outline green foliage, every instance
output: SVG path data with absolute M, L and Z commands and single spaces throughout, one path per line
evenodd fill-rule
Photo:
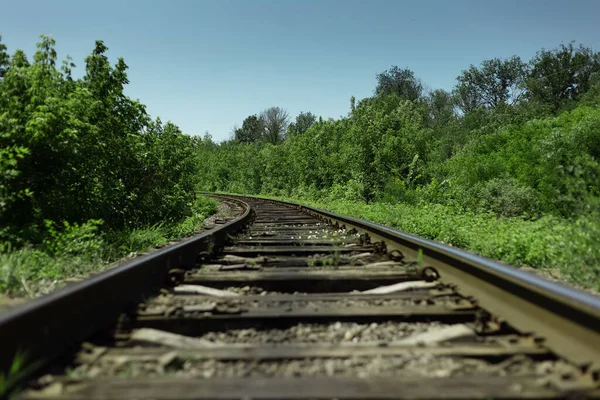
M 426 97 L 426 101 L 425 103 L 427 112 L 425 117 L 427 122 L 427 125 L 435 129 L 447 129 L 448 125 L 454 122 L 456 115 L 454 109 L 455 101 L 451 93 L 438 89 L 433 91 Z
M 50 221 L 46 221 L 46 235 L 43 243 L 39 247 L 27 246 L 17 249 L 9 243 L 0 243 L 0 293 L 6 293 L 10 295 L 26 294 L 33 296 L 38 293 L 43 293 L 54 288 L 56 282 L 70 277 L 81 276 L 109 267 L 109 263 L 122 257 L 134 255 L 156 245 L 164 245 L 173 239 L 185 237 L 197 231 L 208 216 L 215 212 L 217 204 L 215 200 L 200 195 L 192 206 L 192 214 L 181 221 L 174 223 L 165 222 L 149 227 L 136 227 L 104 232 L 99 231 L 101 220 L 91 220 L 82 224 L 64 222 L 62 227 Z
M 418 78 L 416 78 L 414 72 L 407 68 L 403 69 L 393 65 L 391 68 L 377 75 L 377 85 L 375 91 L 376 95 L 387 95 L 394 94 L 399 96 L 402 98 L 414 101 L 420 98 L 422 94 L 423 88 L 422 84 Z
M 0 148 L 0 213 L 3 213 L 10 209 L 13 203 L 19 199 L 23 199 L 31 194 L 28 188 L 20 189 L 15 191 L 13 188 L 15 181 L 19 177 L 20 173 L 18 166 L 19 160 L 23 159 L 28 153 L 28 149 L 24 147 L 18 147 L 13 145 Z M 2 235 L 7 226 L 0 229 L 0 235 Z M 7 135 L 0 133 L 3 139 Z
M 251 143 L 260 140 L 263 134 L 264 130 L 264 121 L 260 118 L 255 115 L 251 115 L 244 120 L 241 128 L 234 130 L 234 134 L 235 140 L 241 143 Z
M 310 112 L 304 113 L 306 112 L 301 112 L 296 118 L 295 122 L 291 123 L 288 128 L 287 135 L 292 136 L 304 133 L 317 121 L 317 117 Z
M 598 108 L 600 105 L 600 74 L 596 74 L 591 78 L 590 83 L 590 89 L 581 96 L 580 104 Z
M 505 60 L 497 58 L 482 61 L 480 68 L 472 65 L 469 69 L 462 71 L 461 75 L 457 77 L 458 83 L 455 90 L 455 94 L 458 106 L 464 113 L 468 113 L 481 106 L 494 108 L 501 105 L 512 104 L 516 103 L 520 98 L 522 94 L 522 83 L 525 77 L 525 65 L 518 56 L 514 56 Z
M 261 112 L 260 117 L 264 126 L 264 132 L 263 137 L 266 142 L 272 144 L 277 144 L 282 141 L 285 137 L 288 125 L 289 125 L 289 114 L 283 109 L 279 107 L 271 107 Z
M 485 210 L 489 210 L 501 216 L 514 217 L 521 215 L 532 216 L 534 217 L 538 215 L 540 210 L 537 192 L 534 189 L 520 185 L 514 178 L 493 178 L 476 188 L 473 198 L 479 198 L 478 208 Z
M 10 63 L 10 59 L 9 54 L 8 54 L 6 45 L 2 43 L 2 37 L 0 34 L 0 79 L 3 78 L 7 70 Z
M 600 53 L 595 53 L 589 48 L 583 46 L 575 47 L 573 42 L 567 45 L 561 44 L 557 49 L 551 50 L 542 49 L 531 62 L 531 67 L 526 86 L 531 100 L 547 107 L 549 111 L 556 112 L 564 108 L 572 107 L 574 102 L 590 89 L 592 79 L 600 73 Z
M 98 234 L 99 228 L 102 224 L 102 220 L 90 220 L 82 224 L 72 223 L 63 220 L 63 226 L 59 228 L 53 221 L 45 220 L 46 228 L 48 233 L 43 243 L 43 248 L 49 255 L 58 257 L 67 256 L 78 256 L 94 258 L 98 256 L 101 252 L 104 244 L 102 239 Z
M 19 381 L 23 372 L 22 370 L 26 360 L 27 359 L 25 351 L 17 351 L 15 354 L 11 363 L 9 371 L 5 374 L 6 373 L 0 373 L 0 396 L 4 397 L 14 391 L 16 383 Z
M 122 255 L 193 232 L 215 205 L 196 197 L 198 162 L 196 148 L 199 140 L 183 134 L 176 125 L 151 119 L 140 102 L 131 99 L 123 93 L 128 82 L 127 66 L 121 57 L 114 66 L 109 63 L 105 43 L 97 41 L 92 52 L 85 60 L 85 76 L 74 80 L 71 73 L 75 66 L 69 56 L 58 69 L 54 39 L 42 35 L 31 64 L 22 50 L 17 50 L 9 59 L 4 45 L 0 44 L 0 291 L 16 292 L 25 291 L 30 283 L 48 281 L 89 272 Z
M 124 95 L 124 88 L 128 81 L 125 62 L 120 58 L 114 67 L 108 63 L 107 48 L 102 41 L 97 41 L 94 50 L 86 59 L 86 74 L 81 80 L 72 80 L 71 71 L 74 65 L 68 58 L 61 69 L 56 68 L 55 41 L 50 37 L 42 36 L 33 63 L 29 64 L 22 50 L 14 53 L 0 86 L 0 211 L 1 239 L 21 243 L 25 241 L 39 243 L 45 235 L 45 221 L 49 220 L 64 228 L 63 222 L 81 224 L 89 220 L 103 220 L 105 230 L 136 226 L 150 226 L 166 219 L 177 221 L 190 215 L 194 192 L 196 166 L 192 140 L 172 124 L 151 121 L 142 104 Z
M 467 206 L 477 206 L 487 203 L 491 210 L 498 211 L 497 207 L 504 209 L 499 214 L 508 215 L 550 212 L 565 216 L 578 215 L 586 211 L 587 206 L 600 196 L 598 182 L 600 171 L 597 164 L 600 153 L 600 110 L 582 106 L 570 112 L 566 112 L 557 117 L 533 120 L 522 124 L 507 125 L 491 133 L 474 138 L 454 157 L 444 165 L 445 175 L 455 183 L 456 196 Z M 512 204 L 500 205 L 508 201 Z
M 451 123 L 449 129 L 455 136 L 442 136 L 438 130 L 427 127 L 422 116 L 427 112 L 420 104 L 392 95 L 362 100 L 348 118 L 317 122 L 301 135 L 294 136 L 277 146 L 260 143 L 243 145 L 229 144 L 218 145 L 202 141 L 198 147 L 198 155 L 211 166 L 200 175 L 199 184 L 201 189 L 256 194 L 288 195 L 310 192 L 320 199 L 322 191 L 339 199 L 353 198 L 363 201 L 404 202 L 416 205 L 420 199 L 443 204 L 453 204 L 476 211 L 490 211 L 502 216 L 521 216 L 535 218 L 548 213 L 565 217 L 576 217 L 590 211 L 600 198 L 598 160 L 600 156 L 600 109 L 583 106 L 555 117 L 547 117 L 523 121 L 518 109 L 500 109 L 471 114 Z M 478 127 L 468 135 L 463 130 L 465 125 Z

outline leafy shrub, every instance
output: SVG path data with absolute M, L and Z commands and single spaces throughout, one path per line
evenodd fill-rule
M 418 193 L 403 180 L 397 177 L 389 177 L 385 184 L 378 200 L 380 202 L 393 204 L 398 203 L 416 204 L 419 200 Z
M 485 207 L 505 215 L 515 215 L 521 210 L 526 213 L 549 213 L 569 217 L 581 215 L 589 203 L 600 196 L 599 186 L 600 172 L 598 161 L 600 152 L 600 109 L 580 107 L 555 117 L 533 120 L 521 124 L 507 125 L 491 133 L 473 138 L 467 145 L 444 166 L 445 177 L 453 182 L 453 190 L 463 204 L 478 208 Z M 503 184 L 508 188 L 506 194 L 502 194 L 500 188 Z
M 109 233 L 109 241 L 115 244 L 116 249 L 115 257 L 132 255 L 139 251 L 147 249 L 153 246 L 167 244 L 169 240 L 167 233 L 164 228 L 164 225 L 156 225 L 152 227 L 140 228 L 132 228 Z
M 103 219 L 105 230 L 150 226 L 165 220 L 177 222 L 191 215 L 197 168 L 193 138 L 185 135 L 173 124 L 150 120 L 144 105 L 125 96 L 124 91 L 128 81 L 126 63 L 121 59 L 113 66 L 108 62 L 107 48 L 102 41 L 97 41 L 92 53 L 85 59 L 85 75 L 80 79 L 73 79 L 71 68 L 75 65 L 67 61 L 61 70 L 56 68 L 55 41 L 49 37 L 42 36 L 31 64 L 20 49 L 13 55 L 0 83 L 0 214 L 0 239 L 22 244 L 26 242 L 39 243 L 43 238 L 46 219 L 61 226 L 64 222 L 83 225 L 89 220 Z
M 427 203 L 432 203 L 445 204 L 450 202 L 451 198 L 451 189 L 450 181 L 446 180 L 438 182 L 436 178 L 432 178 L 430 184 L 418 187 L 417 188 L 417 192 L 420 200 Z
M 482 184 L 478 189 L 477 197 L 479 200 L 479 207 L 484 210 L 488 210 L 501 216 L 512 217 L 524 215 L 527 216 L 538 216 L 540 209 L 538 198 L 538 194 L 534 189 L 520 185 L 514 178 L 496 178 Z
M 44 250 L 50 255 L 59 257 L 66 256 L 78 256 L 94 258 L 100 256 L 105 244 L 102 236 L 98 234 L 99 230 L 103 223 L 103 220 L 90 220 L 83 224 L 64 222 L 60 229 L 53 221 L 46 220 L 47 237 L 44 241 L 43 246 Z
M 600 108 L 582 106 L 555 116 L 545 116 L 535 104 L 506 106 L 491 110 L 479 108 L 440 131 L 433 131 L 424 124 L 423 109 L 418 101 L 413 102 L 391 95 L 364 99 L 352 111 L 349 117 L 338 120 L 318 121 L 300 135 L 295 135 L 276 147 L 262 143 L 238 144 L 230 142 L 219 145 L 203 139 L 197 148 L 198 156 L 208 160 L 200 184 L 204 189 L 241 193 L 299 197 L 318 199 L 328 197 L 334 200 L 379 201 L 391 204 L 402 202 L 412 204 L 423 202 L 458 205 L 478 212 L 489 211 L 502 216 L 524 216 L 533 219 L 545 214 L 576 218 L 590 211 L 600 198 Z
M 59 279 L 92 271 L 131 249 L 138 250 L 193 231 L 213 207 L 207 199 L 196 199 L 195 193 L 200 165 L 196 155 L 197 139 L 183 134 L 175 124 L 150 119 L 143 104 L 126 96 L 123 91 L 128 83 L 127 66 L 122 58 L 111 66 L 106 53 L 108 49 L 102 41 L 97 41 L 92 52 L 85 60 L 85 75 L 77 80 L 72 75 L 73 65 L 69 59 L 58 70 L 53 38 L 42 36 L 31 63 L 20 49 L 9 59 L 0 43 L 1 73 L 0 90 L 0 182 L 0 290 L 23 291 L 27 282 Z

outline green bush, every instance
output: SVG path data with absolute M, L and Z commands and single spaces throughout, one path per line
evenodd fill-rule
M 541 212 L 538 197 L 538 192 L 531 188 L 520 185 L 514 178 L 494 178 L 475 188 L 473 197 L 479 199 L 479 203 L 476 207 L 482 210 L 488 210 L 501 216 L 514 217 L 523 215 L 531 217 L 538 216 Z
M 98 40 L 92 52 L 85 60 L 85 75 L 79 79 L 72 77 L 74 65 L 69 58 L 58 69 L 54 40 L 43 35 L 31 63 L 22 50 L 17 50 L 9 59 L 5 46 L 0 43 L 0 167 L 0 291 L 26 291 L 27 283 L 62 279 L 100 269 L 107 261 L 193 232 L 215 208 L 214 201 L 195 196 L 202 160 L 197 158 L 198 140 L 182 133 L 176 125 L 151 119 L 143 104 L 126 96 L 124 92 L 128 83 L 127 66 L 121 57 L 113 66 L 109 63 L 106 45 Z
M 20 49 L 14 53 L 0 82 L 0 211 L 0 240 L 9 240 L 15 244 L 43 242 L 46 232 L 46 220 L 63 227 L 62 223 L 83 225 L 90 220 L 104 220 L 103 230 L 150 226 L 165 220 L 179 221 L 190 215 L 195 193 L 197 167 L 193 139 L 183 134 L 174 124 L 151 120 L 142 104 L 127 97 L 124 93 L 128 80 L 126 63 L 121 59 L 113 66 L 108 62 L 107 48 L 102 41 L 97 41 L 94 49 L 85 61 L 85 75 L 80 79 L 73 79 L 70 60 L 60 70 L 55 67 L 57 61 L 54 40 L 43 35 L 31 64 Z
M 53 221 L 46 220 L 47 237 L 43 243 L 43 248 L 49 255 L 58 257 L 69 256 L 78 256 L 94 258 L 100 256 L 103 248 L 105 244 L 103 239 L 99 234 L 99 229 L 103 222 L 100 220 L 90 220 L 83 224 L 64 222 L 60 230 Z
M 397 177 L 389 177 L 385 183 L 382 191 L 377 200 L 383 203 L 393 204 L 398 203 L 417 204 L 419 201 L 419 193 L 418 193 L 403 180 Z
M 546 214 L 576 218 L 589 212 L 600 198 L 600 109 L 584 105 L 556 116 L 535 117 L 538 112 L 524 105 L 487 110 L 479 109 L 448 126 L 444 131 L 434 131 L 425 125 L 423 110 L 418 101 L 413 102 L 391 95 L 362 100 L 352 111 L 349 117 L 338 120 L 318 121 L 302 134 L 296 135 L 276 146 L 260 142 L 239 144 L 229 142 L 219 145 L 203 139 L 197 147 L 197 157 L 210 160 L 200 177 L 199 184 L 202 189 L 241 193 L 321 198 L 325 195 L 335 200 L 352 198 L 356 201 L 417 204 L 422 201 L 458 206 L 478 212 L 487 211 L 503 216 L 520 216 L 535 218 Z M 441 147 L 449 158 L 441 157 Z

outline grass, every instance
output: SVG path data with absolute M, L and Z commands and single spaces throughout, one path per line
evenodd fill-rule
M 543 271 L 555 278 L 600 292 L 600 215 L 591 215 L 574 220 L 563 219 L 551 216 L 545 216 L 536 220 L 517 218 L 500 217 L 491 213 L 479 213 L 469 212 L 450 206 L 423 202 L 417 205 L 399 203 L 393 204 L 381 203 L 367 204 L 358 202 L 334 200 L 317 200 L 279 197 L 278 199 L 298 202 L 341 214 L 360 218 L 391 227 L 429 239 L 435 240 L 519 267 L 532 267 Z
M 92 221 L 79 225 L 66 223 L 59 228 L 50 223 L 47 224 L 48 236 L 44 242 L 35 246 L 31 245 L 16 249 L 7 244 L 0 243 L 0 292 L 11 297 L 25 296 L 32 297 L 53 290 L 60 282 L 70 278 L 81 276 L 107 268 L 116 261 L 127 256 L 134 256 L 138 253 L 154 246 L 166 244 L 171 240 L 184 237 L 199 229 L 205 219 L 216 211 L 217 202 L 211 198 L 199 197 L 193 207 L 193 214 L 182 221 L 143 228 L 132 229 L 116 232 L 101 232 L 101 221 Z
M 13 388 L 15 383 L 19 378 L 22 372 L 22 368 L 25 361 L 25 355 L 21 352 L 17 352 L 14 357 L 9 370 L 6 374 L 4 373 L 0 373 L 0 398 L 7 393 Z

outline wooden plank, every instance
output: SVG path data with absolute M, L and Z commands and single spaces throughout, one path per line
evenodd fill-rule
M 548 356 L 552 354 L 549 350 L 540 346 L 530 345 L 516 345 L 510 346 L 495 344 L 487 344 L 474 342 L 466 344 L 455 344 L 444 346 L 435 346 L 403 345 L 396 342 L 389 342 L 359 343 L 346 342 L 337 344 L 325 343 L 267 344 L 258 345 L 239 343 L 215 344 L 208 346 L 177 350 L 176 354 L 181 359 L 256 360 L 296 359 L 311 358 L 334 358 L 368 356 L 403 356 L 420 357 L 424 356 L 443 357 L 503 358 L 516 355 L 537 356 Z M 170 348 L 141 347 L 110 349 L 101 356 L 102 360 L 125 357 L 131 360 L 154 360 L 172 351 L 172 346 L 166 346 Z
M 276 257 L 272 256 L 266 257 L 238 257 L 238 261 L 219 259 L 213 261 L 220 264 L 237 264 L 247 262 L 269 268 L 277 267 L 278 268 L 293 268 L 318 267 L 322 265 L 331 266 L 333 259 L 331 255 L 319 257 L 294 257 L 280 256 Z M 376 260 L 383 257 L 379 255 L 375 255 L 364 259 L 350 259 L 345 256 L 339 257 L 337 261 L 340 266 L 354 266 L 367 268 L 371 264 L 377 264 Z M 238 256 L 229 256 L 233 258 Z
M 466 399 L 563 398 L 566 393 L 539 384 L 535 377 L 495 376 L 479 376 L 439 378 L 416 378 L 397 376 L 363 379 L 355 377 L 333 377 L 276 378 L 272 379 L 256 377 L 241 378 L 192 379 L 161 377 L 127 379 L 112 378 L 98 379 L 63 379 L 62 389 L 54 396 L 28 390 L 21 395 L 23 399 L 55 398 L 65 400 L 147 399 L 162 400 L 197 400 L 210 399 L 221 400 L 244 399 L 279 400 L 327 399 L 352 400 L 375 399 L 385 400 L 400 399 Z
M 310 229 L 327 229 L 331 230 L 332 228 L 331 226 L 323 222 L 309 222 L 305 223 L 301 222 L 295 223 L 282 221 L 284 222 L 270 222 L 256 223 L 252 225 L 252 229 L 271 228 L 269 229 L 278 228 L 288 228 L 295 229 L 299 228 Z
M 303 225 L 308 224 L 315 225 L 323 222 L 313 218 L 282 218 L 272 219 L 270 218 L 268 219 L 255 220 L 255 224 L 264 226 L 265 225 Z
M 364 294 L 364 292 L 336 293 L 313 293 L 291 294 L 244 295 L 240 300 L 249 301 L 270 301 L 274 302 L 281 301 L 328 301 L 351 300 L 384 300 L 405 299 L 416 300 L 416 301 L 428 299 L 434 300 L 439 296 L 454 296 L 457 300 L 461 298 L 454 292 L 450 289 L 442 290 L 417 290 L 409 292 L 399 292 L 387 294 Z M 191 298 L 202 300 L 212 300 L 213 298 L 209 296 L 203 296 L 193 295 L 186 293 L 175 293 L 175 298 L 182 298 L 180 299 Z M 147 304 L 152 304 L 153 300 L 149 300 Z M 161 304 L 164 304 L 164 300 L 161 300 Z
M 317 232 L 333 232 L 333 229 L 329 225 L 322 223 L 318 224 L 306 224 L 295 226 L 276 225 L 270 224 L 256 224 L 252 225 L 249 232 L 262 232 L 266 231 L 279 232 L 304 232 L 308 231 Z
M 338 246 L 348 244 L 356 244 L 359 240 L 345 240 L 335 239 L 307 239 L 306 240 L 300 239 L 243 239 L 234 241 L 236 246 Z
M 313 223 L 321 223 L 322 221 L 314 217 L 299 215 L 271 215 L 267 216 L 259 216 L 255 219 L 255 223 L 261 223 L 284 222 L 295 222 L 304 223 L 308 222 Z
M 358 241 L 361 239 L 355 235 L 351 235 L 341 234 L 337 232 L 327 231 L 326 230 L 315 234 L 300 232 L 295 232 L 291 231 L 285 232 L 274 232 L 264 231 L 253 233 L 250 231 L 236 237 L 236 240 L 255 239 L 287 240 L 297 238 L 304 238 L 311 237 L 315 239 L 328 239 L 349 240 Z
M 330 255 L 337 254 L 346 254 L 354 252 L 372 252 L 374 247 L 366 246 L 345 247 L 335 246 L 309 246 L 305 247 L 295 246 L 286 246 L 257 248 L 237 246 L 223 248 L 223 252 L 231 255 L 251 257 L 264 256 L 291 255 L 299 256 L 317 254 L 326 254 Z
M 246 270 L 261 270 L 262 266 L 245 263 L 243 264 L 221 265 L 218 269 L 218 271 L 227 271 Z
M 424 306 L 366 306 L 332 307 L 330 306 L 317 308 L 307 307 L 294 307 L 293 302 L 288 305 L 280 307 L 251 308 L 237 312 L 225 313 L 222 315 L 217 313 L 210 315 L 202 315 L 189 318 L 210 319 L 224 317 L 238 319 L 271 319 L 275 318 L 308 319 L 332 319 L 348 317 L 370 317 L 374 316 L 384 318 L 406 317 L 422 319 L 429 318 L 433 319 L 442 316 L 452 316 L 461 317 L 474 316 L 476 312 L 476 308 L 469 310 L 454 310 L 451 305 L 447 306 L 442 305 Z M 167 320 L 180 317 L 158 317 L 150 315 L 149 317 L 141 316 L 137 319 L 140 321 L 146 320 L 163 319 Z
M 191 274 L 186 277 L 186 282 L 189 280 L 210 282 L 223 280 L 245 282 L 249 283 L 263 281 L 283 281 L 306 280 L 333 280 L 348 279 L 364 281 L 377 280 L 393 280 L 404 281 L 408 279 L 415 280 L 416 277 L 402 270 L 397 269 L 367 270 L 360 268 L 350 268 L 342 270 L 329 269 L 305 269 L 294 271 L 287 270 L 283 271 L 263 271 L 259 272 L 251 271 L 211 272 L 200 272 L 196 274 Z
M 476 309 L 468 310 L 454 310 L 441 306 L 421 307 L 417 306 L 381 307 L 347 307 L 343 308 L 323 307 L 318 309 L 308 308 L 275 307 L 271 308 L 254 308 L 246 310 L 239 308 L 232 308 L 229 314 L 226 309 L 221 313 L 212 314 L 160 316 L 152 315 L 139 315 L 135 320 L 130 322 L 132 328 L 150 328 L 172 332 L 185 335 L 195 335 L 203 332 L 224 329 L 242 329 L 246 327 L 265 327 L 288 326 L 299 323 L 330 323 L 338 321 L 350 321 L 363 323 L 387 321 L 420 322 L 436 321 L 444 323 L 470 323 L 475 322 L 478 314 Z
M 376 287 L 406 281 L 418 280 L 419 278 L 400 269 L 385 269 L 377 270 L 373 269 L 355 268 L 336 269 L 331 267 L 319 269 L 310 267 L 299 269 L 278 268 L 264 269 L 260 272 L 254 271 L 200 272 L 186 275 L 184 283 L 205 285 L 213 287 L 224 288 L 232 286 L 257 286 L 267 291 L 275 291 L 288 293 L 293 292 L 348 292 L 352 290 L 367 290 Z

